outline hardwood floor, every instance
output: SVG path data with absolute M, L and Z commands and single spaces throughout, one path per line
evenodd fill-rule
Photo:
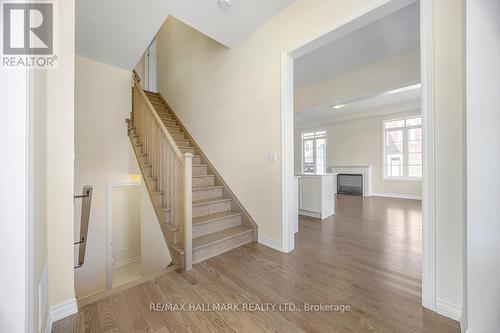
M 256 243 L 248 244 L 193 266 L 193 270 L 188 272 L 174 271 L 81 308 L 78 314 L 55 323 L 53 332 L 213 332 L 459 332 L 459 323 L 421 308 L 421 209 L 419 201 L 382 198 L 363 198 L 339 195 L 336 199 L 337 215 L 322 221 L 301 217 L 294 252 L 283 254 Z M 345 312 L 304 312 L 304 303 L 315 304 L 347 304 L 353 309 Z M 239 304 L 239 311 L 189 311 L 188 306 L 196 304 Z M 186 311 L 150 311 L 150 303 L 166 303 L 185 304 Z M 243 304 L 270 303 L 276 305 L 275 311 L 244 311 Z M 297 311 L 281 311 L 277 306 L 289 303 L 296 304 Z M 265 310 L 265 304 L 258 310 Z

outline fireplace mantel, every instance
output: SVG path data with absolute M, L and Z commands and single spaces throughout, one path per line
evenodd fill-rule
M 367 197 L 371 196 L 371 166 L 330 166 L 328 170 L 332 173 L 357 174 L 361 174 L 363 177 L 363 196 Z

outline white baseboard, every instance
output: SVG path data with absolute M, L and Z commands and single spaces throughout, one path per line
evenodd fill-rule
M 301 215 L 309 217 L 321 219 L 321 213 L 304 210 L 300 210 L 299 208 L 299 215 Z
M 394 198 L 405 199 L 418 200 L 422 200 L 422 196 L 418 195 L 399 194 L 391 193 L 371 193 L 371 196 L 382 197 Z
M 462 316 L 462 309 L 461 307 L 442 300 L 437 299 L 436 302 L 436 311 L 437 313 L 457 321 L 461 321 L 460 320 Z
M 47 318 L 45 332 L 48 333 L 52 332 L 52 325 L 59 320 L 74 314 L 78 312 L 78 307 L 77 302 L 75 297 L 65 302 L 54 305 L 50 307 L 50 312 Z
M 140 256 L 134 256 L 136 257 L 125 258 L 118 260 L 114 261 L 113 264 L 112 268 L 116 268 L 120 267 L 134 263 L 139 262 L 141 258 Z
M 275 250 L 282 252 L 282 248 L 281 243 L 275 241 L 267 237 L 260 235 L 258 237 L 258 243 L 269 247 Z

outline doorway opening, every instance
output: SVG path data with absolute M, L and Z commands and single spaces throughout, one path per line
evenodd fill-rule
M 110 275 L 108 278 L 108 289 L 114 288 L 139 279 L 142 277 L 141 270 L 141 219 L 140 188 L 139 184 L 129 184 L 123 185 L 110 186 L 110 226 L 111 242 L 109 243 L 111 260 L 108 268 Z
M 346 204 L 352 204 L 351 208 L 370 207 L 365 198 L 376 200 L 395 216 L 400 214 L 395 211 L 393 204 L 399 205 L 399 199 L 387 192 L 384 198 L 375 198 L 374 194 L 381 194 L 375 176 L 385 183 L 404 181 L 411 187 L 421 181 L 422 187 L 417 192 L 409 194 L 405 199 L 422 199 L 403 201 L 408 204 L 403 208 L 412 218 L 405 227 L 412 228 L 417 222 L 418 230 L 413 235 L 410 246 L 417 245 L 418 271 L 414 271 L 422 282 L 416 289 L 425 307 L 435 310 L 435 244 L 431 241 L 435 234 L 432 172 L 434 163 L 433 150 L 433 92 L 431 88 L 433 35 L 432 30 L 432 1 L 423 0 L 419 1 L 395 1 L 367 8 L 343 23 L 294 49 L 283 52 L 282 61 L 283 177 L 283 203 L 282 248 L 285 253 L 294 249 L 296 227 L 294 218 L 301 209 L 301 199 L 309 200 L 307 208 L 315 207 L 320 218 L 322 217 L 324 200 L 315 189 L 328 187 L 336 190 L 327 190 L 326 195 L 332 195 L 331 202 L 338 201 L 336 191 L 338 178 L 332 174 L 347 174 L 361 176 L 362 197 L 339 195 Z M 376 71 L 376 65 L 387 59 L 387 54 L 360 65 L 359 62 L 374 55 L 358 51 L 363 56 L 357 58 L 343 52 L 349 48 L 348 35 L 362 32 L 366 27 L 388 18 L 387 27 L 391 31 L 401 31 L 394 28 L 393 15 L 411 15 L 412 10 L 419 15 L 411 20 L 417 24 L 410 28 L 418 33 L 412 38 L 416 47 L 391 55 L 397 57 L 416 60 L 416 79 L 397 82 L 389 80 L 397 76 L 386 75 L 386 86 L 372 91 L 366 88 L 385 80 L 383 75 Z M 311 181 L 311 176 L 322 176 L 308 173 L 304 163 L 308 153 L 303 147 L 303 134 L 314 133 L 318 131 L 326 131 L 326 175 L 331 174 L 331 179 Z M 309 58 L 309 63 L 315 65 L 316 75 L 322 76 L 329 71 L 318 67 L 321 50 L 336 42 L 335 55 L 352 67 L 346 72 L 345 65 L 338 68 L 329 68 L 330 73 L 337 71 L 336 78 L 322 77 L 317 83 L 305 74 L 297 86 L 296 73 L 303 60 Z M 377 146 L 357 155 L 364 156 L 376 153 L 379 164 L 357 161 L 334 160 L 334 156 L 343 153 L 358 153 L 358 144 L 345 144 L 343 148 L 336 145 L 354 134 L 362 141 L 370 141 Z M 334 123 L 339 124 L 362 118 L 357 111 L 371 109 L 366 118 L 376 122 L 378 140 L 366 138 L 371 131 L 366 127 L 355 126 L 349 129 L 331 131 L 329 127 Z M 388 134 L 384 124 L 402 119 L 406 122 L 402 127 L 411 127 L 411 133 L 399 127 Z M 365 72 L 372 74 L 361 80 L 351 72 L 371 66 Z M 384 40 L 369 38 L 373 46 L 386 45 Z M 379 113 L 381 106 L 390 104 L 392 109 L 384 113 Z M 302 89 L 307 98 L 298 98 L 296 89 Z M 406 109 L 399 108 L 402 100 L 410 101 Z M 331 83 L 330 88 L 321 90 L 321 83 Z M 303 189 L 308 189 L 317 196 L 305 195 Z M 301 177 L 305 175 L 305 184 L 301 189 L 300 182 Z M 302 123 L 297 132 L 297 117 Z M 308 106 L 306 102 L 315 101 L 314 96 L 317 103 Z M 336 116 L 336 121 L 323 121 Z M 363 212 L 354 218 L 363 219 Z M 394 171 L 396 177 L 386 177 Z M 314 189 L 311 184 L 320 184 Z M 331 54 L 323 58 L 332 59 Z M 391 74 L 401 73 L 398 69 Z M 312 205 L 313 201 L 318 202 L 316 206 Z M 358 94 L 352 94 L 357 88 Z M 388 39 L 395 39 L 392 34 Z
M 144 82 L 144 89 L 153 92 L 157 92 L 157 41 L 156 36 L 150 44 L 146 50 L 144 59 L 145 63 L 144 74 L 145 75 Z

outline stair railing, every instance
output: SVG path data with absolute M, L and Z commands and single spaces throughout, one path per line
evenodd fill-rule
M 184 262 L 180 264 L 188 271 L 192 266 L 192 161 L 193 155 L 189 153 L 181 153 L 174 140 L 165 126 L 160 116 L 155 109 L 140 84 L 140 79 L 134 70 L 133 101 L 132 120 L 142 145 L 142 151 L 147 157 L 147 167 L 151 169 L 151 177 L 156 180 L 156 187 L 155 192 L 161 192 L 161 205 L 163 209 L 169 210 L 169 222 L 171 226 L 179 228 L 180 240 L 181 246 L 184 250 Z
M 86 247 L 90 214 L 93 187 L 89 185 L 84 185 L 82 191 L 82 195 L 74 195 L 74 199 L 82 199 L 81 213 L 80 232 L 80 236 L 79 241 L 73 243 L 78 246 L 78 261 L 77 266 L 73 267 L 76 269 L 82 267 L 84 263 L 85 259 Z

